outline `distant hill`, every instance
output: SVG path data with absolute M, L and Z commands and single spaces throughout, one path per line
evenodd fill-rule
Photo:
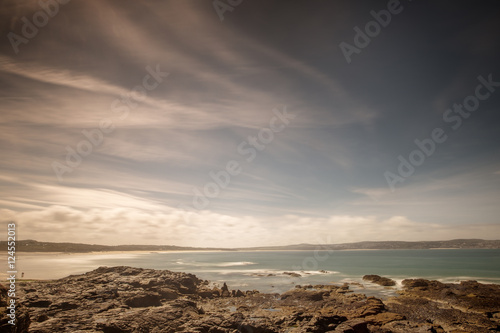
M 266 250 L 270 251 L 283 250 L 369 250 L 402 249 L 443 249 L 447 248 L 458 249 L 500 249 L 500 240 L 464 239 L 456 239 L 445 241 L 422 241 L 414 242 L 392 241 L 369 241 L 353 243 L 335 244 L 302 244 L 283 246 L 255 247 L 239 248 L 209 248 L 183 247 L 167 245 L 123 245 L 113 246 L 89 244 L 73 243 L 40 242 L 35 240 L 22 240 L 16 242 L 16 251 L 21 252 L 62 252 L 81 253 L 99 251 L 239 251 Z M 7 241 L 0 241 L 0 249 L 5 252 L 7 248 Z
M 222 250 L 226 251 L 229 249 L 215 248 L 204 248 L 184 247 L 165 245 L 123 245 L 113 246 L 89 244 L 75 243 L 40 242 L 35 240 L 21 240 L 16 242 L 16 252 L 62 252 L 81 253 L 97 251 L 185 251 Z M 7 248 L 7 241 L 0 241 L 0 249 L 5 251 Z
M 369 241 L 352 243 L 334 244 L 301 244 L 284 246 L 264 247 L 242 248 L 237 250 L 315 250 L 319 249 L 324 250 L 364 250 L 401 249 L 443 249 L 447 248 L 460 249 L 500 249 L 500 240 L 465 239 L 454 239 L 456 240 L 438 241 L 419 241 L 415 242 L 395 241 Z

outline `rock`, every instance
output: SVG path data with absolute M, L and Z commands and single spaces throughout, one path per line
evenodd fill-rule
M 30 301 L 28 300 L 25 304 L 27 305 L 25 306 L 31 307 L 48 308 L 52 303 L 52 301 L 48 300 L 40 300 Z
M 198 291 L 198 295 L 203 298 L 213 298 L 219 296 L 219 292 L 215 291 L 216 292 L 209 290 Z
M 46 315 L 48 314 L 42 314 L 38 315 L 35 319 L 35 321 L 40 322 L 42 322 L 47 320 L 50 318 Z
M 325 295 L 325 292 L 321 291 L 315 291 L 299 289 L 293 289 L 282 294 L 281 297 L 282 300 L 290 299 L 295 300 L 303 300 L 318 301 L 322 300 L 324 295 Z
M 4 285 L 0 284 L 0 307 L 4 307 L 8 305 L 8 290 Z
M 384 286 L 395 286 L 396 284 L 397 283 L 393 280 L 385 277 L 382 277 L 378 275 L 365 275 L 364 277 L 363 275 L 363 280 L 366 280 L 379 285 Z
M 49 310 L 54 310 L 58 309 L 63 310 L 68 310 L 75 309 L 79 307 L 79 305 L 73 302 L 67 301 L 62 302 L 53 304 L 50 305 Z
M 160 296 L 162 300 L 174 300 L 178 298 L 179 296 L 175 290 L 169 288 L 165 288 L 161 287 L 157 289 L 157 291 Z M 213 293 L 213 291 L 209 291 L 207 292 Z M 200 291 L 199 294 L 201 293 Z
M 406 317 L 400 314 L 388 312 L 382 312 L 384 313 L 379 313 L 375 315 L 365 317 L 366 321 L 373 325 L 381 326 L 391 322 L 393 321 L 397 321 L 404 320 L 405 318 Z
M 230 297 L 231 295 L 231 293 L 230 293 L 226 283 L 224 283 L 223 287 L 221 289 L 221 297 Z
M 10 317 L 11 311 L 6 307 L 10 305 L 10 300 L 8 296 L 8 289 L 4 285 L 0 284 L 0 332 L 11 333 L 22 333 L 27 332 L 31 322 L 30 317 L 28 313 L 28 309 L 17 299 L 15 305 L 15 326 L 8 322 L 14 319 Z
M 382 313 L 385 309 L 385 307 L 382 301 L 381 300 L 374 297 L 369 297 L 361 303 L 359 305 L 358 310 L 356 314 L 360 317 L 363 317 L 375 315 Z
M 15 318 L 15 325 L 11 325 L 9 322 L 11 318 L 7 316 L 6 312 L 2 308 L 0 311 L 0 332 L 11 333 L 23 333 L 28 332 L 29 327 L 31 322 L 30 317 L 28 313 L 28 309 L 20 304 L 16 309 Z
M 61 332 L 174 332 L 178 331 L 203 333 L 258 332 L 372 332 L 376 333 L 439 332 L 487 332 L 498 331 L 500 318 L 500 285 L 485 285 L 472 281 L 455 284 L 444 284 L 437 281 L 418 280 L 407 280 L 400 296 L 384 301 L 376 298 L 350 292 L 349 285 L 317 285 L 297 286 L 282 294 L 266 294 L 253 291 L 230 290 L 225 282 L 221 289 L 209 287 L 208 283 L 191 274 L 120 266 L 116 267 L 103 267 L 85 274 L 52 281 L 30 281 L 19 287 L 19 332 L 34 332 L 38 333 Z M 5 315 L 3 311 L 0 332 L 10 332 L 5 324 Z M 0 304 L 6 304 L 3 296 Z
M 368 322 L 362 319 L 352 319 L 354 320 L 349 320 L 337 326 L 334 332 L 337 333 L 370 333 L 370 331 L 368 328 Z
M 283 272 L 283 275 L 287 275 L 293 277 L 301 277 L 302 275 L 298 273 L 292 272 Z
M 492 313 L 500 311 L 500 285 L 481 284 L 475 281 L 464 281 L 459 284 L 442 283 L 438 281 L 432 281 L 421 279 L 408 279 L 403 281 L 404 291 L 396 298 L 388 300 L 387 305 L 389 311 L 401 314 L 411 321 L 417 323 L 429 322 L 436 326 L 428 329 L 438 332 L 441 328 L 445 331 L 491 332 L 500 328 L 498 322 L 494 320 Z
M 429 282 L 428 280 L 420 279 L 406 279 L 402 281 L 402 285 L 406 288 L 408 289 L 417 288 L 424 288 L 428 286 Z
M 137 307 L 143 307 L 160 306 L 161 304 L 161 298 L 159 294 L 155 293 L 145 292 L 147 293 L 142 293 L 138 295 L 133 295 L 132 297 L 128 298 L 125 300 L 125 304 L 129 306 L 134 308 Z

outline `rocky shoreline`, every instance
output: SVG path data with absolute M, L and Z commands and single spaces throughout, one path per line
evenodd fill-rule
M 0 290 L 0 305 L 2 313 L 0 324 L 0 332 L 28 332 L 37 333 L 60 332 L 101 332 L 108 333 L 143 332 L 205 332 L 210 333 L 243 332 L 262 333 L 273 332 L 402 332 L 491 332 L 500 331 L 500 286 L 467 281 L 456 284 L 448 284 L 420 279 L 404 280 L 403 287 L 398 296 L 385 300 L 354 293 L 349 288 L 349 284 L 333 285 L 298 286 L 282 294 L 266 294 L 255 291 L 231 290 L 226 284 L 219 288 L 191 274 L 121 266 L 116 267 L 102 267 L 82 275 L 73 275 L 59 280 L 19 282 L 19 291 L 16 326 L 9 325 L 5 314 L 6 289 Z M 375 283 L 392 284 L 387 279 L 371 275 L 365 279 Z

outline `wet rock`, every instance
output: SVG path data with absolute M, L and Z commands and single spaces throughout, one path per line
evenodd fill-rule
M 363 275 L 363 280 L 369 281 L 376 284 L 383 286 L 395 286 L 396 284 L 397 283 L 393 280 L 385 277 L 382 277 L 378 275 L 365 275 L 364 277 Z
M 491 314 L 500 311 L 500 285 L 481 284 L 475 281 L 464 281 L 458 284 L 442 283 L 438 281 L 430 281 L 422 279 L 409 279 L 402 282 L 405 288 L 398 297 L 388 300 L 387 305 L 390 311 L 403 314 L 412 322 L 424 324 L 429 322 L 437 326 L 431 329 L 437 332 L 439 326 L 446 331 L 489 332 L 500 329 L 499 324 Z
M 430 282 L 430 281 L 422 279 L 406 279 L 402 281 L 402 285 L 407 289 L 420 288 L 427 288 Z M 438 283 L 441 285 L 442 285 L 440 282 Z

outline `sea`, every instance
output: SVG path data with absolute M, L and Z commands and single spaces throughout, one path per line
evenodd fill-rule
M 428 249 L 424 250 L 363 250 L 341 251 L 326 250 L 310 251 L 233 251 L 211 252 L 155 252 L 139 253 L 135 252 L 76 254 L 46 253 L 18 253 L 17 263 L 18 279 L 23 272 L 22 279 L 57 279 L 73 274 L 81 274 L 102 266 L 118 266 L 122 265 L 191 273 L 216 285 L 227 283 L 230 289 L 253 290 L 269 293 L 282 293 L 299 285 L 336 284 L 351 283 L 350 287 L 353 291 L 384 298 L 396 295 L 397 290 L 401 289 L 401 280 L 411 278 L 422 278 L 436 280 L 443 282 L 457 282 L 465 280 L 475 280 L 482 283 L 500 284 L 500 249 Z M 397 282 L 396 287 L 383 287 L 362 280 L 363 275 L 375 274 L 393 279 Z

